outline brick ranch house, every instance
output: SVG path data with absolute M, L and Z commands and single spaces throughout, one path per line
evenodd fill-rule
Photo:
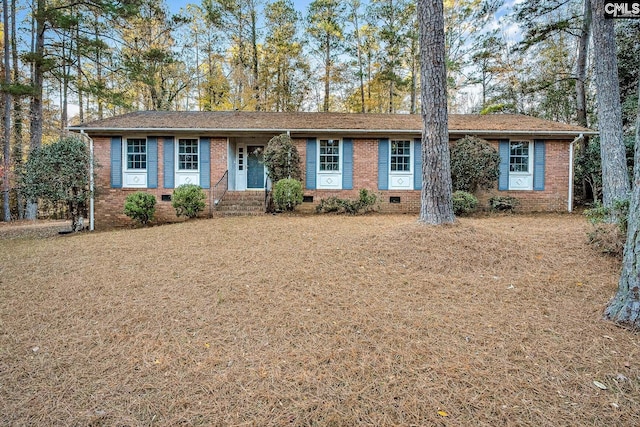
M 96 183 L 95 219 L 98 227 L 131 223 L 123 213 L 124 199 L 132 192 L 143 190 L 155 195 L 158 200 L 156 214 L 158 221 L 173 221 L 177 219 L 169 199 L 174 188 L 185 183 L 199 184 L 207 194 L 206 215 L 214 213 L 224 199 L 236 199 L 240 196 L 263 198 L 267 176 L 261 160 L 263 150 L 273 136 L 287 132 L 294 141 L 302 160 L 305 202 L 301 209 L 310 210 L 323 198 L 334 195 L 344 198 L 357 197 L 359 189 L 375 190 L 381 197 L 381 211 L 417 213 L 420 206 L 422 121 L 419 115 L 391 114 L 225 112 L 169 112 L 145 111 L 131 113 L 71 127 L 72 131 L 83 132 L 94 141 L 94 153 L 97 164 Z M 564 211 L 571 208 L 570 184 L 572 143 L 578 136 L 595 134 L 589 129 L 521 115 L 449 115 L 449 131 L 451 143 L 469 134 L 485 139 L 497 148 L 501 157 L 500 176 L 495 189 L 479 196 L 484 204 L 491 195 L 507 195 L 519 198 L 521 211 Z

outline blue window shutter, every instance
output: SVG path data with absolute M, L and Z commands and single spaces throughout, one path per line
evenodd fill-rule
M 175 158 L 174 137 L 165 137 L 163 147 L 163 172 L 164 180 L 163 184 L 164 188 L 169 189 L 174 188 L 175 182 Z
M 305 185 L 306 189 L 316 189 L 316 163 L 317 147 L 317 143 L 315 138 L 310 138 L 307 140 L 306 151 L 306 180 Z
M 509 163 L 510 147 L 509 140 L 499 140 L 499 153 L 500 157 L 499 172 L 499 182 L 498 189 L 503 191 L 509 189 Z
M 388 190 L 389 172 L 389 139 L 380 139 L 378 146 L 378 190 Z
M 353 141 L 350 139 L 343 139 L 343 156 L 342 185 L 342 189 L 347 190 L 353 189 Z
M 200 186 L 204 189 L 209 189 L 211 180 L 210 175 L 210 138 L 200 138 L 200 148 L 199 152 L 200 166 Z
M 546 148 L 545 141 L 541 140 L 534 140 L 534 154 L 533 189 L 541 191 L 545 189 L 545 164 Z
M 158 188 L 158 143 L 156 137 L 147 137 L 147 188 Z
M 417 137 L 414 141 L 414 190 L 422 190 L 422 156 L 421 139 Z
M 110 172 L 111 188 L 122 188 L 123 182 L 123 169 L 122 160 L 123 156 L 122 147 L 122 137 L 112 137 L 111 142 L 110 159 L 111 167 Z

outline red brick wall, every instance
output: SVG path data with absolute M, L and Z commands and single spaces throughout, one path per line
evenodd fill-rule
M 354 163 L 353 190 L 334 191 L 330 190 L 305 190 L 304 195 L 314 197 L 313 203 L 304 203 L 300 211 L 312 211 L 322 198 L 333 196 L 344 198 L 357 198 L 360 189 L 364 188 L 375 192 L 379 196 L 381 212 L 394 213 L 418 213 L 420 208 L 420 191 L 378 191 L 378 139 L 354 139 Z M 563 211 L 567 209 L 568 186 L 568 141 L 556 141 L 546 140 L 545 191 L 500 191 L 496 189 L 481 193 L 479 199 L 482 207 L 486 208 L 490 197 L 494 195 L 510 195 L 521 201 L 518 210 L 523 212 L 542 211 Z M 110 145 L 111 137 L 94 137 L 95 156 L 98 163 L 96 186 L 98 190 L 96 197 L 95 211 L 97 227 L 131 224 L 131 220 L 123 213 L 124 201 L 127 195 L 140 190 L 136 189 L 110 189 Z M 173 189 L 164 189 L 163 146 L 164 139 L 160 137 L 158 141 L 158 189 L 144 189 L 157 197 L 156 222 L 180 221 L 170 203 L 161 201 L 161 195 L 172 194 Z M 227 138 L 211 138 L 211 189 L 227 169 Z M 300 155 L 304 182 L 306 158 L 306 139 L 298 139 L 294 141 Z M 207 206 L 201 216 L 208 216 L 212 190 L 205 190 L 207 197 Z M 390 203 L 390 197 L 400 197 L 401 203 Z M 497 148 L 497 141 L 491 143 Z
M 489 198 L 493 196 L 512 196 L 520 201 L 517 211 L 528 212 L 550 212 L 567 211 L 569 176 L 569 141 L 549 140 L 545 140 L 545 189 L 542 191 L 526 190 L 512 191 L 498 191 L 497 188 L 489 191 L 481 192 L 478 196 L 481 206 L 487 207 Z M 490 141 L 497 150 L 498 146 L 498 141 Z
M 385 191 L 378 190 L 378 139 L 356 139 L 354 143 L 354 190 L 337 191 L 317 190 L 305 190 L 304 195 L 314 197 L 313 203 L 303 203 L 301 211 L 312 211 L 322 198 L 333 196 L 344 198 L 357 198 L 360 189 L 364 188 L 375 191 L 381 201 L 380 208 L 381 212 L 396 213 L 418 213 L 421 205 L 421 198 L 420 191 Z M 546 140 L 545 191 L 498 191 L 497 187 L 493 190 L 481 192 L 478 196 L 481 209 L 488 209 L 488 199 L 493 196 L 511 196 L 516 198 L 521 202 L 517 210 L 523 212 L 563 211 L 567 209 L 569 164 L 569 150 L 568 141 L 560 141 Z M 301 155 L 303 166 L 306 159 L 306 140 L 297 140 L 296 145 Z M 401 203 L 390 203 L 390 197 L 400 197 Z M 498 140 L 490 142 L 497 150 Z
M 110 179 L 110 149 L 111 137 L 94 136 L 94 154 L 97 164 L 96 175 L 95 218 L 96 228 L 101 228 L 133 224 L 132 220 L 123 213 L 125 199 L 128 195 L 137 191 L 144 191 L 154 195 L 156 199 L 156 206 L 155 223 L 182 221 L 185 218 L 178 218 L 175 214 L 175 209 L 171 206 L 171 202 L 161 200 L 161 195 L 172 195 L 173 189 L 164 189 L 164 141 L 163 137 L 158 137 L 158 189 L 111 188 Z M 212 158 L 210 165 L 211 181 L 210 185 L 211 189 L 205 189 L 206 199 L 206 206 L 200 216 L 205 217 L 209 215 L 209 204 L 211 199 L 213 186 L 223 175 L 227 168 L 227 138 L 211 138 L 211 148 Z

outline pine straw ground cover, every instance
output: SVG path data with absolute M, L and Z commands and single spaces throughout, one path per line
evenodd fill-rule
M 601 320 L 601 312 L 617 286 L 618 262 L 594 252 L 586 243 L 587 222 L 579 216 L 544 216 L 508 216 L 461 219 L 457 225 L 442 228 L 422 227 L 411 216 L 292 216 L 212 219 L 143 229 L 112 231 L 61 237 L 13 237 L 0 240 L 0 425 L 273 425 L 419 425 L 552 426 L 565 425 L 640 426 L 640 336 Z

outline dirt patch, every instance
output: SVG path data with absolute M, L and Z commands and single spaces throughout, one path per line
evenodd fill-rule
M 615 290 L 620 265 L 614 260 L 596 253 L 586 244 L 587 221 L 573 216 L 514 216 L 462 219 L 455 227 L 420 227 L 412 216 L 351 216 L 220 218 L 150 228 L 85 234 L 58 239 L 0 239 L 0 424 L 11 425 L 503 425 L 640 425 L 640 337 L 601 320 L 602 309 Z

